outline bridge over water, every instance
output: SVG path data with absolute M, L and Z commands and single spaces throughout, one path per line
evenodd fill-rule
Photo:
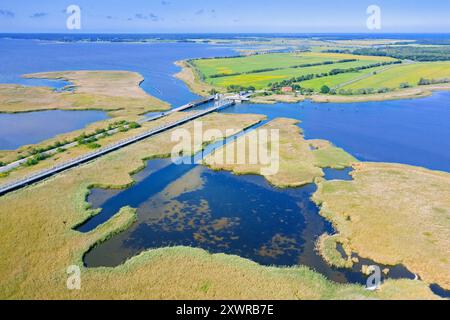
M 15 190 L 21 189 L 26 186 L 37 182 L 69 169 L 80 165 L 117 150 L 142 140 L 174 128 L 178 126 L 206 115 L 226 108 L 235 104 L 234 100 L 225 99 L 216 101 L 214 106 L 189 115 L 182 119 L 147 131 L 132 137 L 119 141 L 115 143 L 60 164 L 51 168 L 40 171 L 23 178 L 0 186 L 0 196 Z M 140 120 L 141 124 L 145 122 L 152 121 L 165 117 L 173 113 L 186 110 L 215 100 L 214 95 L 206 98 L 195 101 L 169 111 L 158 114 L 151 117 Z M 27 159 L 23 159 L 2 168 L 5 172 L 5 167 L 8 167 L 8 170 L 21 165 Z

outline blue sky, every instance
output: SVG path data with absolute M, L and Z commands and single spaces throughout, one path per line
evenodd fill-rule
M 270 0 L 98 0 L 0 0 L 0 32 L 77 32 L 67 30 L 65 8 L 73 3 L 81 7 L 82 28 L 79 32 L 85 33 L 94 32 L 155 33 L 223 33 L 246 32 L 287 32 L 291 33 L 328 32 L 376 32 L 366 29 L 366 10 L 369 5 L 378 5 L 382 11 L 382 28 L 379 32 L 389 33 L 418 32 L 431 32 L 450 33 L 450 0 L 369 0 Z

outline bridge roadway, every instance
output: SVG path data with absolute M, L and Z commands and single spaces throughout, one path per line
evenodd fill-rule
M 210 102 L 214 100 L 216 96 L 210 96 L 203 98 L 189 103 L 179 107 L 170 110 L 165 112 L 162 112 L 158 114 L 142 119 L 138 121 L 139 124 L 143 124 L 143 123 L 156 120 L 176 112 L 184 111 L 191 108 Z
M 222 110 L 234 104 L 234 101 L 226 100 L 217 101 L 213 107 L 198 112 L 190 115 L 182 119 L 150 130 L 135 136 L 120 141 L 100 149 L 68 161 L 46 170 L 41 171 L 29 176 L 0 186 L 0 196 L 15 190 L 17 190 L 31 184 L 42 180 L 61 172 L 92 160 L 142 140 L 158 134 L 201 117 L 210 113 Z
M 161 112 L 155 115 L 150 116 L 137 121 L 137 123 L 141 125 L 147 122 L 154 121 L 167 116 L 173 113 L 186 110 L 215 100 L 215 96 L 209 96 L 170 110 L 165 112 Z M 4 166 L 0 167 L 0 173 L 7 172 L 19 167 L 25 163 L 26 163 L 29 158 L 33 158 L 30 156 L 10 163 Z M 66 149 L 72 148 L 78 145 L 78 142 L 75 141 L 59 147 L 68 150 Z M 59 148 L 55 148 L 50 150 L 43 152 L 43 154 L 49 156 L 53 155 L 57 153 Z M 112 129 L 106 132 L 109 134 L 113 134 L 117 133 L 120 129 Z M 98 138 L 103 134 L 97 134 L 97 135 L 93 137 Z

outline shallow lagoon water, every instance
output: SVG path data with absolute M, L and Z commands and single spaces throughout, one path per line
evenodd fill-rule
M 178 245 L 196 246 L 212 252 L 236 254 L 265 265 L 306 265 L 338 282 L 366 282 L 357 265 L 354 270 L 331 269 L 314 250 L 314 241 L 324 232 L 333 233 L 331 225 L 318 214 L 318 208 L 308 199 L 316 187 L 310 185 L 303 188 L 280 190 L 269 186 L 263 178 L 254 176 L 235 176 L 226 172 L 214 172 L 200 166 L 173 166 L 165 160 L 152 160 L 146 169 L 134 176 L 138 184 L 124 190 L 110 190 L 94 189 L 88 199 L 95 208 L 103 208 L 102 212 L 78 229 L 88 231 L 105 222 L 122 207 L 128 205 L 138 208 L 138 221 L 129 229 L 95 248 L 85 256 L 85 263 L 91 267 L 117 265 L 147 249 Z M 260 113 L 272 118 L 287 117 L 301 120 L 306 137 L 312 139 L 326 139 L 343 148 L 361 160 L 406 163 L 450 172 L 450 93 L 441 92 L 427 98 L 411 100 L 345 104 L 316 104 L 307 101 L 297 104 L 255 105 L 238 105 L 225 111 L 233 113 Z M 171 76 L 179 70 L 172 62 L 188 58 L 234 55 L 234 50 L 202 44 L 182 43 L 132 44 L 116 43 L 61 43 L 26 40 L 0 40 L 0 83 L 20 83 L 26 85 L 47 85 L 59 90 L 64 84 L 50 81 L 22 79 L 20 75 L 26 73 L 66 70 L 127 70 L 139 72 L 146 78 L 141 87 L 152 95 L 178 106 L 198 98 L 183 83 Z M 401 266 L 392 268 L 390 277 L 409 278 L 414 276 Z M 345 170 L 326 172 L 328 179 L 352 179 Z M 372 263 L 361 258 L 361 263 Z
M 400 163 L 425 167 L 430 169 L 450 172 L 450 92 L 438 92 L 433 95 L 425 98 L 393 101 L 357 103 L 333 103 L 319 104 L 307 101 L 296 104 L 278 104 L 272 105 L 250 104 L 237 105 L 224 111 L 228 113 L 256 113 L 266 115 L 270 118 L 285 117 L 301 120 L 300 126 L 303 130 L 307 139 L 327 139 L 362 161 L 385 162 Z
M 160 247 L 183 246 L 202 248 L 212 253 L 226 253 L 240 256 L 264 265 L 289 266 L 306 265 L 323 274 L 328 278 L 341 283 L 351 282 L 365 284 L 366 278 L 360 271 L 363 264 L 374 264 L 370 260 L 360 259 L 353 269 L 330 268 L 317 253 L 315 249 L 315 243 L 318 237 L 324 233 L 334 233 L 330 224 L 318 214 L 319 208 L 309 199 L 316 189 L 315 185 L 308 185 L 301 188 L 279 189 L 271 186 L 260 176 L 236 176 L 227 172 L 216 172 L 199 165 L 175 165 L 168 159 L 150 160 L 147 168 L 136 176 L 137 183 L 128 189 L 120 190 L 93 189 L 88 199 L 94 208 L 102 208 L 101 213 L 84 224 L 77 230 L 84 232 L 90 231 L 107 220 L 125 206 L 137 208 L 138 221 L 130 228 L 94 248 L 85 255 L 84 260 L 87 267 L 116 266 L 146 250 Z M 413 274 L 401 266 L 394 266 L 385 278 L 414 278 Z
M 22 77 L 23 74 L 42 72 L 79 70 L 123 70 L 139 72 L 144 76 L 144 81 L 140 86 L 148 93 L 170 103 L 174 108 L 199 98 L 186 87 L 183 82 L 172 76 L 181 69 L 173 63 L 181 59 L 219 56 L 236 54 L 234 50 L 205 44 L 183 43 L 160 43 L 138 44 L 114 43 L 63 43 L 48 41 L 26 40 L 0 39 L 0 83 L 11 83 L 29 86 L 47 86 L 59 91 L 71 83 L 66 81 L 42 79 L 27 79 Z M 22 113 L 11 115 L 0 114 L 0 149 L 14 149 L 27 144 L 37 143 L 61 133 L 69 132 L 83 127 L 89 123 L 105 119 L 101 113 L 93 111 L 81 111 L 71 114 L 58 111 L 43 111 L 45 112 Z
M 30 73 L 58 71 L 85 70 L 122 70 L 140 72 L 145 79 L 141 86 L 148 93 L 170 103 L 175 107 L 197 99 L 199 97 L 190 91 L 182 82 L 172 76 L 181 69 L 173 63 L 178 60 L 193 58 L 236 55 L 236 51 L 228 48 L 206 44 L 184 43 L 106 43 L 85 43 L 79 42 L 65 43 L 49 41 L 0 39 L 0 83 L 38 84 L 37 80 L 23 79 L 21 75 Z
M 43 111 L 35 112 L 10 114 L 0 113 L 0 150 L 14 150 L 24 145 L 33 144 L 49 139 L 59 134 L 65 133 L 80 129 L 91 123 L 107 119 L 108 115 L 104 112 L 100 111 L 73 111 L 51 110 L 49 111 Z
M 327 139 L 363 161 L 397 162 L 450 172 L 450 127 L 448 123 L 450 116 L 450 92 L 439 92 L 428 98 L 393 101 L 341 104 L 336 103 L 322 104 L 313 103 L 308 101 L 296 104 L 256 105 L 242 104 L 226 110 L 226 112 L 243 113 L 262 113 L 272 118 L 285 117 L 300 119 L 307 138 Z M 21 78 L 21 74 L 30 73 L 63 70 L 126 70 L 140 72 L 146 80 L 140 85 L 147 92 L 176 106 L 182 105 L 198 98 L 180 81 L 172 76 L 180 69 L 173 63 L 179 59 L 236 55 L 236 51 L 226 47 L 189 43 L 149 43 L 145 44 L 117 43 L 62 43 L 46 41 L 0 39 L 0 83 L 16 83 L 40 85 L 39 79 L 30 80 Z M 53 88 L 63 85 L 52 83 Z
M 341 180 L 348 181 L 352 180 L 351 172 L 353 171 L 353 168 L 337 169 L 327 168 L 323 169 L 325 176 L 323 177 L 327 180 Z

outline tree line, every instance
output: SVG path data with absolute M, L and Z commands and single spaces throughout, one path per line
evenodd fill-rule
M 258 69 L 250 71 L 243 72 L 225 73 L 214 74 L 209 76 L 209 78 L 216 78 L 241 75 L 267 72 L 280 70 L 292 68 L 304 68 L 324 65 L 328 65 L 342 63 L 359 61 L 356 59 L 341 59 L 343 60 L 333 61 L 327 61 L 315 63 L 309 63 L 297 65 L 294 65 L 286 68 L 282 67 L 268 68 Z
M 334 49 L 323 51 L 330 53 L 340 53 L 370 56 L 377 56 L 390 57 L 405 60 L 412 60 L 421 62 L 430 61 L 450 61 L 450 46 L 436 46 L 432 47 L 408 46 L 400 46 L 392 47 L 386 46 L 388 47 L 367 48 L 363 48 L 352 50 L 344 50 Z
M 270 90 L 275 91 L 279 90 L 283 87 L 289 86 L 294 87 L 297 83 L 305 81 L 314 79 L 315 78 L 319 78 L 336 75 L 344 73 L 358 72 L 359 71 L 378 67 L 383 66 L 395 64 L 401 64 L 402 62 L 398 60 L 398 61 L 383 62 L 345 69 L 334 69 L 328 72 L 321 73 L 315 74 L 309 74 L 291 78 L 292 79 L 287 79 L 280 82 L 273 83 L 269 83 Z

